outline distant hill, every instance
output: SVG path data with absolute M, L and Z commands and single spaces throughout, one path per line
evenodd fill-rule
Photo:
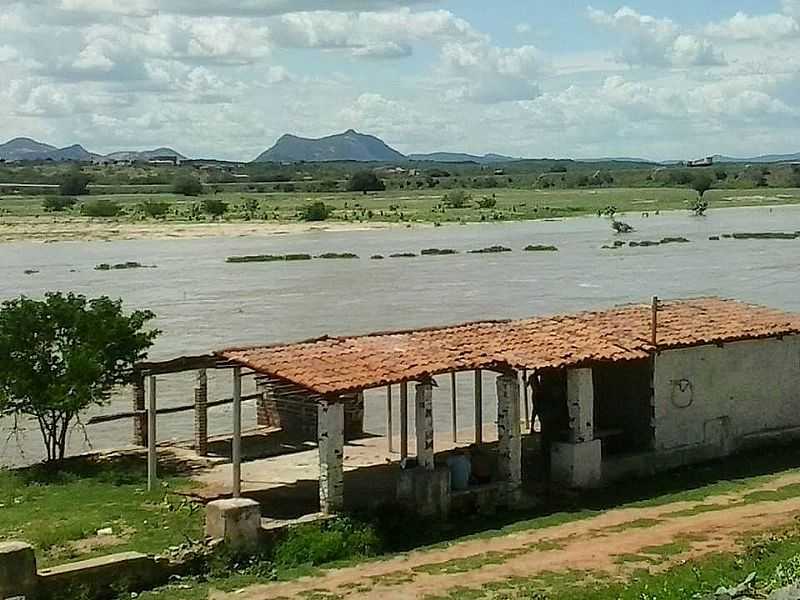
M 474 155 L 463 153 L 441 152 L 435 152 L 426 154 L 414 154 L 408 155 L 408 159 L 414 161 L 427 162 L 460 163 L 472 162 L 479 164 L 505 163 L 514 161 L 519 159 L 514 158 L 497 154 L 486 154 L 482 156 Z
M 346 161 L 380 162 L 389 161 L 405 161 L 406 157 L 376 137 L 359 133 L 352 129 L 343 133 L 316 139 L 303 138 L 289 134 L 283 135 L 275 145 L 256 158 L 254 162 L 313 162 Z
M 792 154 L 781 154 L 765 155 L 748 158 L 738 158 L 721 155 L 715 155 L 714 158 L 715 162 L 740 163 L 763 163 L 786 162 L 800 162 L 800 153 L 796 153 Z
M 0 145 L 0 158 L 8 161 L 31 160 L 78 161 L 89 160 L 94 156 L 80 145 L 74 145 L 62 148 L 39 142 L 30 138 L 19 137 L 11 140 L 4 144 Z
M 186 157 L 171 148 L 166 147 L 162 147 L 153 150 L 139 151 L 120 151 L 111 153 L 103 157 L 112 160 L 128 160 L 132 161 L 143 160 L 149 160 L 156 157 L 176 157 L 181 160 L 186 160 Z

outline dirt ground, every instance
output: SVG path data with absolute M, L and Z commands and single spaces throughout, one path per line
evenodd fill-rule
M 0 224 L 0 243 L 28 241 L 37 242 L 133 240 L 148 239 L 194 239 L 198 238 L 287 235 L 317 231 L 361 231 L 399 228 L 395 223 L 331 223 L 321 224 L 254 222 L 184 223 L 163 221 L 130 221 L 101 219 L 52 217 L 5 217 Z
M 534 578 L 538 575 L 579 571 L 624 578 L 638 569 L 662 570 L 683 561 L 713 552 L 736 550 L 743 536 L 772 529 L 791 522 L 800 512 L 800 498 L 786 492 L 800 484 L 800 474 L 792 473 L 775 479 L 764 485 L 739 492 L 707 498 L 701 502 L 675 502 L 654 507 L 611 510 L 595 517 L 562 525 L 489 538 L 464 541 L 443 549 L 415 551 L 395 558 L 363 564 L 355 567 L 328 571 L 319 576 L 239 590 L 232 594 L 211 594 L 214 599 L 269 600 L 301 598 L 401 600 L 447 595 L 457 588 L 474 590 L 512 578 Z

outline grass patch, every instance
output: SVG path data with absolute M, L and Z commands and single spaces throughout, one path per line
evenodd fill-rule
M 660 524 L 662 521 L 658 519 L 651 519 L 643 518 L 600 529 L 599 532 L 618 533 L 633 529 L 637 529 L 648 528 Z
M 176 489 L 190 485 L 188 480 L 175 474 L 163 476 L 161 489 L 152 493 L 146 492 L 145 465 L 138 461 L 109 464 L 101 464 L 73 461 L 58 472 L 41 467 L 17 471 L 0 471 L 0 540 L 23 540 L 36 547 L 39 564 L 44 567 L 69 561 L 122 551 L 137 551 L 145 553 L 162 553 L 171 546 L 179 545 L 190 539 L 201 539 L 203 534 L 203 514 L 199 507 L 174 493 Z M 80 544 L 84 539 L 96 537 L 97 530 L 111 528 L 116 539 L 114 544 Z

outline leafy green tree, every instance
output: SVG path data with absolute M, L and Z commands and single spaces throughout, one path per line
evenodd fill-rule
M 350 191 L 367 193 L 369 191 L 384 191 L 386 188 L 382 180 L 380 180 L 374 172 L 368 171 L 361 171 L 353 174 L 348 184 L 348 190 Z
M 228 204 L 220 199 L 212 197 L 210 197 L 203 200 L 201 206 L 203 212 L 215 218 L 222 216 L 228 211 Z
M 47 212 L 60 212 L 73 208 L 77 202 L 77 198 L 66 196 L 47 196 L 42 203 L 43 209 Z
M 97 198 L 83 203 L 81 207 L 81 214 L 85 216 L 94 217 L 116 217 L 122 213 L 122 209 L 120 205 L 111 199 L 105 198 Z
M 713 182 L 710 176 L 706 173 L 697 173 L 693 178 L 691 182 L 691 187 L 697 192 L 700 199 L 702 199 L 704 195 L 712 186 Z
M 173 181 L 173 193 L 186 196 L 198 196 L 202 194 L 203 188 L 202 184 L 198 178 L 188 174 L 181 174 Z
M 61 196 L 78 196 L 88 194 L 88 185 L 90 181 L 90 176 L 82 172 L 80 168 L 76 167 L 67 172 L 63 177 L 59 183 L 59 192 Z
M 130 381 L 134 364 L 146 357 L 146 352 L 160 332 L 144 326 L 156 316 L 151 311 L 136 311 L 128 315 L 124 314 L 121 301 L 103 297 L 87 300 L 83 295 L 48 293 L 43 301 L 22 297 L 4 302 L 0 308 L 0 415 L 21 418 L 29 418 L 38 424 L 46 450 L 48 463 L 64 459 L 70 428 L 79 422 L 80 414 L 89 407 L 107 404 L 113 387 Z
M 304 221 L 324 221 L 328 219 L 333 212 L 333 209 L 322 202 L 318 201 L 311 204 L 303 208 L 301 212 L 301 219 Z

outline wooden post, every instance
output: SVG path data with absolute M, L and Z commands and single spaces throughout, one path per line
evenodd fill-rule
M 452 420 L 452 425 L 453 443 L 458 443 L 457 412 L 457 387 L 456 374 L 454 371 L 451 375 L 451 398 Z
M 145 414 L 146 406 L 146 397 L 145 378 L 143 374 L 138 372 L 132 384 L 133 408 L 134 413 L 138 413 L 133 418 L 133 444 L 137 446 L 147 447 L 147 415 Z
M 525 427 L 525 431 L 530 434 L 530 411 L 529 402 L 527 374 L 527 370 L 523 370 L 522 377 L 523 394 Z
M 148 491 L 151 492 L 155 490 L 158 484 L 157 473 L 157 455 L 156 442 L 157 438 L 156 419 L 157 401 L 156 403 L 157 383 L 156 376 L 149 376 L 149 403 L 147 415 L 148 425 L 148 433 L 147 437 L 148 447 Z
M 400 386 L 400 450 L 401 460 L 408 458 L 408 386 L 407 382 L 402 382 Z
M 386 422 L 388 453 L 394 453 L 393 440 L 393 413 L 392 386 L 388 385 L 386 391 L 386 404 L 387 418 Z
M 474 408 L 475 426 L 475 443 L 480 444 L 483 440 L 483 421 L 482 376 L 482 372 L 479 368 L 475 370 L 474 393 L 474 398 L 475 404 Z
M 241 497 L 241 427 L 242 423 L 241 418 L 241 367 L 234 367 L 233 372 L 233 427 L 232 450 L 232 475 L 233 479 L 232 492 L 234 498 Z
M 652 328 L 651 335 L 651 342 L 654 347 L 657 347 L 657 337 L 658 315 L 658 308 L 659 300 L 657 296 L 652 297 L 652 319 L 651 324 Z

